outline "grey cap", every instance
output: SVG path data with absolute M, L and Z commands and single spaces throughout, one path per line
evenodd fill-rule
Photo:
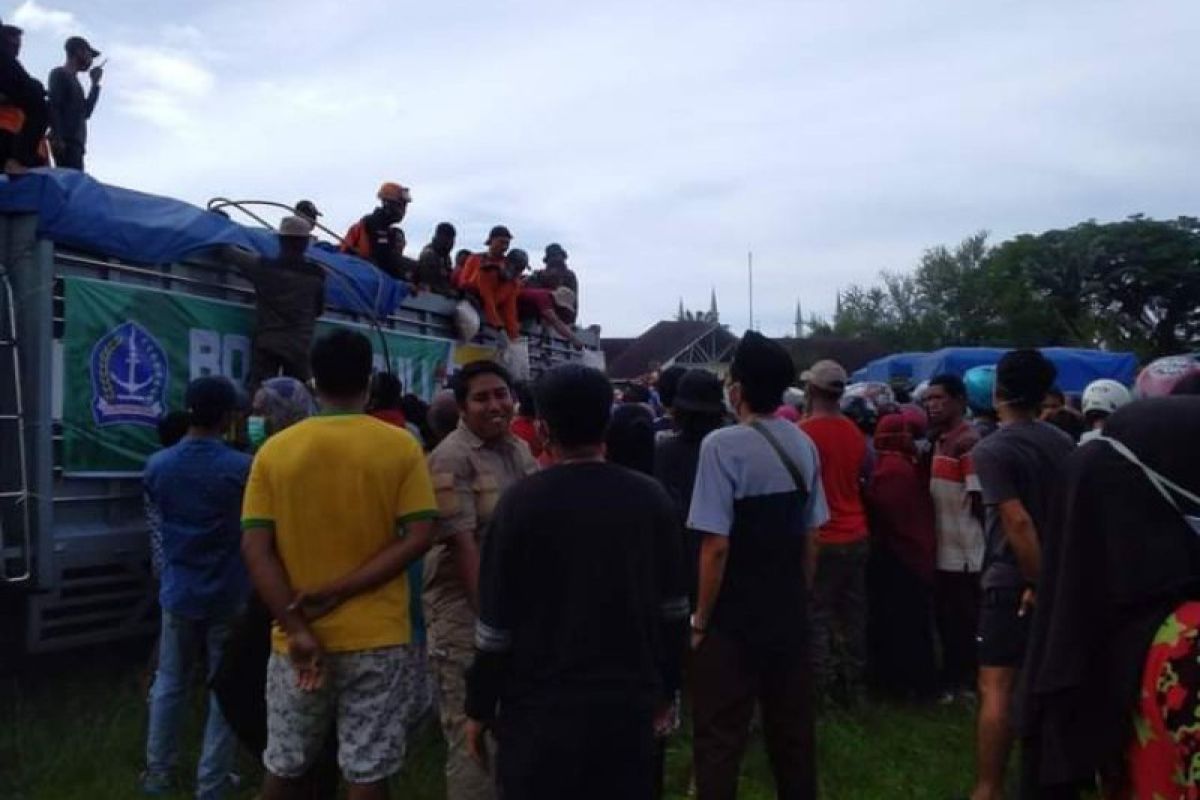
M 309 237 L 312 232 L 312 225 L 309 220 L 296 216 L 286 216 L 280 223 L 277 234 L 281 237 Z

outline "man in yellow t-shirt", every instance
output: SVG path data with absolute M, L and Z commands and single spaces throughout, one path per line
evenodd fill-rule
M 373 359 L 370 342 L 361 334 L 339 329 L 318 341 L 312 351 L 312 366 L 323 414 L 297 424 L 268 440 L 254 460 L 243 503 L 243 551 L 253 584 L 276 620 L 267 682 L 268 744 L 262 759 L 267 770 L 263 796 L 271 799 L 295 797 L 301 779 L 318 755 L 331 725 L 336 721 L 339 763 L 353 799 L 386 798 L 386 779 L 400 768 L 405 746 L 403 682 L 404 648 L 411 636 L 406 568 L 429 549 L 437 506 L 421 448 L 409 433 L 363 414 Z

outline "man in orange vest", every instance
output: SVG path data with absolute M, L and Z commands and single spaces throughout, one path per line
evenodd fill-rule
M 393 182 L 385 182 L 376 193 L 381 205 L 350 227 L 340 248 L 342 252 L 353 254 L 371 262 L 390 276 L 398 280 L 405 280 L 405 265 L 402 259 L 402 249 L 399 245 L 402 234 L 396 226 L 404 219 L 411 196 L 408 188 Z
M 7 173 L 23 172 L 25 168 L 45 165 L 49 161 L 38 153 L 48 125 L 48 113 L 44 85 L 30 76 L 18 60 L 23 40 L 23 29 L 9 25 L 0 26 L 0 162 Z
M 505 257 L 512 239 L 512 234 L 505 226 L 499 225 L 492 229 L 486 242 L 487 251 L 471 255 L 465 263 L 461 277 L 461 288 L 478 294 L 482 303 L 485 319 L 491 325 L 507 335 L 507 341 L 502 337 L 500 345 L 504 346 L 519 336 L 517 302 L 522 283 L 519 276 Z

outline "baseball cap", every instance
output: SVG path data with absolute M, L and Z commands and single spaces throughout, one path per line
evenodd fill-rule
M 556 258 L 564 259 L 568 258 L 567 252 L 560 244 L 552 243 L 545 248 L 543 262 L 549 261 L 552 258 Z
M 381 186 L 377 194 L 378 199 L 385 202 L 408 203 L 412 200 L 410 192 L 408 188 L 394 182 L 385 182 Z
M 826 359 L 817 362 L 808 370 L 802 373 L 801 380 L 807 384 L 828 392 L 842 393 L 845 389 L 848 379 L 848 375 L 845 369 L 835 361 Z
M 528 254 L 524 250 L 518 249 L 513 249 L 508 252 L 507 258 L 511 266 L 518 267 L 521 272 L 528 269 L 530 263 Z
M 311 235 L 312 230 L 312 226 L 309 220 L 296 216 L 288 216 L 283 218 L 279 225 L 278 234 L 281 237 L 307 237 Z
M 490 243 L 493 239 L 500 238 L 506 238 L 510 240 L 514 238 L 512 234 L 506 226 L 502 225 L 497 225 L 492 228 L 487 237 L 486 243 Z
M 233 384 L 226 378 L 219 376 L 205 376 L 193 380 L 187 387 L 185 394 L 185 405 L 193 423 L 202 426 L 210 426 L 215 424 L 238 407 L 238 393 Z
M 64 46 L 65 51 L 70 54 L 82 49 L 88 51 L 93 58 L 100 56 L 101 52 L 92 47 L 88 41 L 84 38 L 79 36 L 74 36 L 67 39 Z
M 307 217 L 315 219 L 323 215 L 312 201 L 306 199 L 297 202 L 294 209 L 296 215 Z

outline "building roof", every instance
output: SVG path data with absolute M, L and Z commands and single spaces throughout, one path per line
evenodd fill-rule
M 653 326 L 639 337 L 623 347 L 617 356 L 608 362 L 608 375 L 615 380 L 629 380 L 647 374 L 655 366 L 660 366 L 671 361 L 709 334 L 713 334 L 732 345 L 738 338 L 718 324 L 704 321 L 662 321 Z M 608 354 L 608 342 L 614 340 L 605 340 L 602 344 Z
M 818 360 L 829 359 L 837 361 L 849 372 L 853 372 L 873 360 L 887 354 L 888 350 L 877 342 L 867 339 L 815 336 L 799 339 L 789 337 L 778 340 L 789 352 L 799 371 L 806 369 Z
M 602 338 L 600 342 L 600 346 L 605 355 L 606 364 L 612 365 L 636 339 L 634 338 Z

